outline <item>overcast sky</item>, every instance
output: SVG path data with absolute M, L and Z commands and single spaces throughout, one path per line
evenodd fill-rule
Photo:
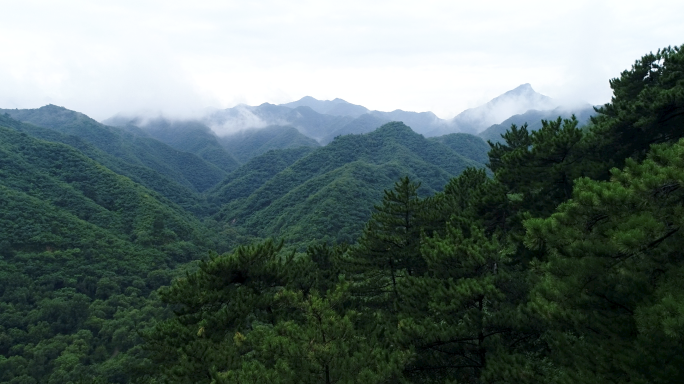
M 226 108 L 239 104 L 284 103 L 308 95 L 321 99 L 339 98 L 377 110 L 432 111 L 444 119 L 527 82 L 536 90 L 551 97 L 586 101 L 595 104 L 610 101 L 609 81 L 647 52 L 666 46 L 684 44 L 684 1 L 637 2 L 613 1 L 367 1 L 281 1 L 269 0 L 235 1 L 64 1 L 0 0 L 0 108 L 35 108 L 50 103 L 83 112 L 100 121 L 119 112 L 157 111 L 180 116 L 208 107 Z

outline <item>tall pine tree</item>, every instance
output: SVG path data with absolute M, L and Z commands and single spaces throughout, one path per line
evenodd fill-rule
M 684 140 L 674 145 L 663 145 L 653 148 L 646 161 L 640 164 L 628 159 L 624 171 L 613 169 L 611 181 L 595 181 L 585 178 L 577 180 L 572 199 L 561 205 L 550 218 L 526 220 L 527 235 L 526 245 L 544 251 L 548 262 L 536 266 L 545 273 L 534 291 L 532 307 L 547 321 L 548 330 L 545 337 L 551 348 L 551 359 L 558 367 L 557 374 L 547 380 L 560 382 L 609 383 L 622 382 L 663 383 L 684 381 L 684 326 L 684 292 L 681 288 L 681 278 L 684 271 L 684 238 L 682 230 L 684 219 Z

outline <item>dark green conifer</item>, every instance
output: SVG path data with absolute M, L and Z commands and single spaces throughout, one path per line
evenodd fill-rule
M 358 328 L 358 312 L 344 308 L 349 300 L 349 285 L 342 280 L 325 298 L 313 289 L 309 294 L 287 290 L 280 292 L 276 297 L 280 305 L 290 309 L 290 319 L 273 325 L 265 324 L 258 325 L 248 334 L 236 334 L 234 340 L 239 352 L 249 356 L 238 368 L 214 372 L 214 383 L 276 383 L 291 384 L 378 383 L 395 382 L 401 378 L 401 372 L 409 352 L 400 348 L 384 348 L 374 335 Z
M 525 286 L 516 280 L 516 274 L 509 269 L 511 251 L 499 243 L 496 238 L 486 236 L 483 229 L 474 225 L 469 228 L 467 235 L 459 228 L 467 224 L 463 223 L 459 226 L 448 224 L 444 235 L 437 234 L 432 238 L 424 238 L 422 253 L 427 263 L 427 272 L 424 276 L 408 278 L 402 286 L 404 294 L 412 295 L 414 300 L 423 302 L 419 310 L 405 311 L 400 314 L 399 335 L 402 341 L 413 345 L 416 354 L 404 373 L 415 382 L 445 382 L 450 379 L 459 382 L 494 382 L 499 381 L 518 382 L 531 379 L 536 374 L 524 355 L 530 351 L 526 343 L 530 336 L 516 308 L 525 297 Z
M 570 197 L 574 179 L 589 172 L 585 161 L 586 151 L 582 142 L 583 134 L 574 115 L 569 119 L 558 118 L 554 121 L 542 121 L 542 128 L 529 134 L 525 126 L 518 130 L 515 126 L 503 136 L 505 143 L 490 143 L 490 165 L 498 180 L 508 189 L 507 193 L 517 195 L 522 199 L 522 207 L 534 216 L 547 215 L 559 204 Z
M 408 177 L 404 177 L 395 184 L 394 190 L 386 190 L 381 205 L 375 206 L 375 211 L 363 232 L 357 246 L 350 250 L 350 254 L 347 260 L 346 267 L 357 283 L 354 288 L 355 293 L 363 299 L 363 304 L 393 312 L 402 300 L 398 288 L 399 282 L 409 276 L 422 274 L 425 268 L 424 263 L 420 255 L 420 240 L 421 226 L 420 217 L 422 202 L 417 193 L 420 184 L 412 183 Z
M 275 324 L 283 315 L 275 305 L 275 294 L 287 284 L 282 265 L 285 261 L 294 264 L 292 257 L 284 258 L 280 253 L 283 244 L 270 241 L 250 246 L 242 246 L 232 253 L 219 256 L 214 254 L 208 261 L 202 262 L 198 271 L 174 282 L 169 288 L 161 291 L 162 300 L 174 307 L 175 317 L 158 325 L 154 330 L 146 334 L 155 372 L 165 380 L 180 383 L 207 383 L 211 381 L 211 372 L 240 366 L 242 358 L 234 339 L 236 333 L 247 334 L 256 326 L 262 324 Z
M 651 144 L 675 141 L 684 136 L 684 63 L 684 46 L 659 49 L 655 54 L 650 53 L 635 62 L 631 69 L 622 72 L 620 77 L 610 80 L 613 96 L 610 102 L 595 110 L 600 114 L 593 119 L 594 151 L 604 163 L 605 178 L 609 177 L 608 171 L 613 167 L 622 167 L 625 158 L 644 159 Z
M 561 205 L 550 218 L 526 220 L 527 246 L 545 251 L 548 262 L 534 266 L 545 272 L 534 291 L 533 308 L 547 320 L 548 330 L 544 339 L 550 343 L 552 361 L 558 368 L 553 380 L 559 382 L 609 383 L 622 382 L 653 383 L 680 382 L 684 380 L 684 350 L 682 340 L 684 328 L 684 296 L 681 284 L 684 262 L 681 251 L 684 246 L 682 231 L 684 210 L 684 140 L 676 144 L 654 147 L 647 160 L 640 164 L 628 159 L 624 171 L 612 170 L 612 181 L 595 181 L 585 178 L 577 179 L 572 199 Z

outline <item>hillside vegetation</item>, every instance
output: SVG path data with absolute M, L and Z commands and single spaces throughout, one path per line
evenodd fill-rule
M 14 120 L 7 114 L 1 114 L 0 119 L 0 126 L 14 129 L 36 138 L 48 141 L 65 144 L 77 150 L 89 158 L 108 168 L 118 174 L 125 176 L 142 185 L 159 193 L 173 202 L 191 212 L 198 213 L 205 212 L 207 208 L 200 197 L 195 193 L 191 187 L 183 185 L 151 168 L 122 159 L 105 152 L 77 136 L 63 134 L 59 132 Z
M 202 157 L 202 148 L 216 148 L 198 125 L 197 148 L 187 135 L 186 151 L 170 147 L 138 126 L 111 127 L 64 108 L 49 106 L 36 110 L 4 110 L 0 118 L 0 383 L 312 383 L 684 383 L 684 257 L 684 46 L 645 55 L 610 83 L 614 95 L 584 126 L 580 116 L 560 116 L 508 127 L 499 141 L 487 144 L 473 135 L 458 134 L 426 139 L 401 122 L 390 122 L 369 133 L 338 136 L 326 146 L 264 147 L 262 138 L 246 140 L 240 166 L 228 171 Z M 312 108 L 263 105 L 261 113 L 305 115 L 316 117 Z M 324 121 L 328 134 L 354 120 L 348 114 Z M 328 103 L 313 103 L 316 108 L 336 107 Z M 237 108 L 222 113 L 243 113 Z
M 421 193 L 424 197 L 439 190 L 453 177 L 468 167 L 482 167 L 483 165 L 461 156 L 446 146 L 426 139 L 401 123 L 390 123 L 369 134 L 341 136 L 328 145 L 312 152 L 270 177 L 259 178 L 261 185 L 254 184 L 249 195 L 235 193 L 231 196 L 215 197 L 225 204 L 215 219 L 219 221 L 228 222 L 254 236 L 266 238 L 273 236 L 282 237 L 293 243 L 306 244 L 311 240 L 353 242 L 370 215 L 373 205 L 381 198 L 383 189 L 391 188 L 395 180 L 405 174 L 423 182 Z
M 161 285 L 169 283 L 174 268 L 202 256 L 211 245 L 207 233 L 193 216 L 157 193 L 111 171 L 67 145 L 39 140 L 10 128 L 0 128 L 0 266 L 0 379 L 4 382 L 30 382 L 43 381 L 66 382 L 81 375 L 99 375 L 125 380 L 127 374 L 121 370 L 140 359 L 138 328 L 165 316 L 153 291 Z
M 473 135 L 464 133 L 455 133 L 431 138 L 429 139 L 444 144 L 460 155 L 479 163 L 486 164 L 489 160 L 487 155 L 490 148 L 485 141 Z
M 210 128 L 200 122 L 191 120 L 170 120 L 165 118 L 145 119 L 129 119 L 121 117 L 115 117 L 105 121 L 106 124 L 127 129 L 130 132 L 138 132 L 158 140 L 178 150 L 194 154 L 207 162 L 216 166 L 225 172 L 231 172 L 240 165 L 233 156 L 223 148 L 219 142 L 219 138 L 214 134 Z
M 419 184 L 405 176 L 387 190 L 353 245 L 312 245 L 300 256 L 284 250 L 282 243 L 265 240 L 204 261 L 197 272 L 159 291 L 163 301 L 178 308 L 173 318 L 158 324 L 145 338 L 156 365 L 143 376 L 181 382 L 232 383 L 247 382 L 306 383 L 358 382 L 471 383 L 614 383 L 621 382 L 676 383 L 684 380 L 683 335 L 684 292 L 681 288 L 684 197 L 684 50 L 669 48 L 643 57 L 611 83 L 614 93 L 613 101 L 598 109 L 591 125 L 583 129 L 576 118 L 545 120 L 537 131 L 513 125 L 488 153 L 493 178 L 484 169 L 468 168 L 435 194 L 422 198 Z M 379 136 L 396 143 L 410 136 L 399 124 L 391 124 L 377 131 Z M 303 167 L 319 150 L 293 164 L 289 169 Z M 328 156 L 318 167 L 335 162 Z M 401 151 L 399 145 L 389 145 L 393 153 Z M 285 174 L 276 184 L 287 186 Z M 372 142 L 375 134 L 360 136 Z
M 302 134 L 295 127 L 283 126 L 270 126 L 265 128 L 245 130 L 231 135 L 224 136 L 219 139 L 221 144 L 242 163 L 244 163 L 257 156 L 275 149 L 283 149 L 303 147 L 317 147 L 320 145 L 315 140 Z
M 138 136 L 124 130 L 103 125 L 82 114 L 52 105 L 49 105 L 38 109 L 26 110 L 0 110 L 0 113 L 7 113 L 14 119 L 57 131 L 61 133 L 78 137 L 102 151 L 122 160 L 129 164 L 147 167 L 197 192 L 201 192 L 211 187 L 220 181 L 227 174 L 217 167 L 206 162 L 193 154 L 177 150 L 159 141 L 150 138 Z

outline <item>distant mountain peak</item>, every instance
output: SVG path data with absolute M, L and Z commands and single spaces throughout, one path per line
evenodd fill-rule
M 524 83 L 513 89 L 505 93 L 513 92 L 517 92 L 530 91 L 534 92 L 534 90 L 531 85 L 530 83 Z
M 379 127 L 374 131 L 369 134 L 377 135 L 390 134 L 394 135 L 399 134 L 409 134 L 418 135 L 408 126 L 400 121 L 393 121 L 383 125 Z
M 491 103 L 512 98 L 520 98 L 522 97 L 528 99 L 527 101 L 533 102 L 542 101 L 548 101 L 553 100 L 547 96 L 546 96 L 535 91 L 529 83 L 525 83 L 494 98 L 488 103 Z
M 339 98 L 336 98 L 332 100 L 319 100 L 310 96 L 306 96 L 298 100 L 289 103 L 281 104 L 281 105 L 289 108 L 306 107 L 310 108 L 318 113 L 336 116 L 344 116 L 357 117 L 368 112 L 368 109 L 362 106 L 353 104 Z
M 524 113 L 529 110 L 546 110 L 555 108 L 559 105 L 551 98 L 535 91 L 529 83 L 525 83 L 494 98 L 487 103 L 478 107 L 469 109 L 462 112 L 452 119 L 451 123 L 458 131 L 472 133 L 477 133 L 494 124 L 498 124 L 511 116 Z

